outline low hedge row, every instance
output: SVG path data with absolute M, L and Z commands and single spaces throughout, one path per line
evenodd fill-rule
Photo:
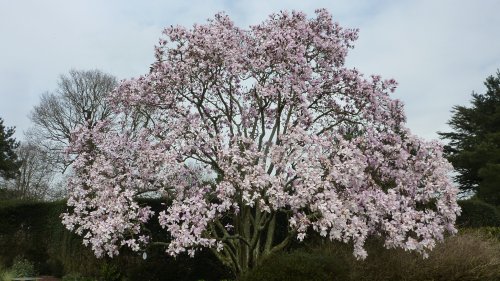
M 228 270 L 221 265 L 208 251 L 199 253 L 194 259 L 184 256 L 173 258 L 167 256 L 162 249 L 156 248 L 148 252 L 148 258 L 145 262 L 136 252 L 124 251 L 119 257 L 112 259 L 97 259 L 89 249 L 83 246 L 81 238 L 67 231 L 61 223 L 60 215 L 68 209 L 64 201 L 45 203 L 10 201 L 0 201 L 0 264 L 8 268 L 16 257 L 22 257 L 34 262 L 38 273 L 61 276 L 73 273 L 109 281 L 118 280 L 219 280 L 231 276 Z M 321 255 L 303 251 L 292 255 L 285 253 L 278 259 L 274 259 L 259 269 L 271 268 L 269 264 L 278 263 L 273 266 L 280 268 L 289 268 L 297 273 L 291 274 L 299 278 L 303 272 L 311 280 L 322 280 L 324 274 L 331 276 L 343 276 L 347 272 L 341 268 L 352 268 L 338 265 L 344 260 L 352 257 L 351 253 L 343 258 Z M 500 237 L 500 231 L 496 227 L 500 226 L 500 215 L 495 207 L 477 200 L 459 201 L 463 213 L 456 222 L 461 227 L 484 227 L 491 237 Z M 156 238 L 168 237 L 154 220 L 148 227 Z M 158 210 L 163 206 L 159 200 L 146 200 L 140 203 L 147 204 Z M 281 218 L 279 229 L 286 231 L 286 218 Z M 293 243 L 292 249 L 302 248 L 303 243 Z M 313 243 L 321 241 L 311 234 Z M 325 264 L 331 265 L 325 268 Z
M 500 281 L 500 240 L 492 237 L 493 228 L 462 230 L 458 235 L 446 238 L 443 243 L 438 243 L 435 249 L 429 253 L 429 257 L 425 259 L 419 254 L 398 249 L 384 249 L 381 241 L 374 239 L 369 240 L 366 245 L 368 256 L 365 261 L 357 261 L 352 254 L 352 246 L 335 242 L 324 242 L 314 246 L 277 254 L 249 273 L 242 281 L 300 281 L 304 280 L 315 281 L 421 281 L 425 280 L 434 281 Z M 496 233 L 500 233 L 500 228 L 496 228 Z
M 53 275 L 59 277 L 73 273 L 77 275 L 86 276 L 105 281 L 124 280 L 216 280 L 227 278 L 230 274 L 209 251 L 202 252 L 195 257 L 181 256 L 174 258 L 167 256 L 162 248 L 156 248 L 149 250 L 147 260 L 142 260 L 142 255 L 129 251 L 124 250 L 119 257 L 111 259 L 107 258 L 97 259 L 89 249 L 83 246 L 81 238 L 67 231 L 61 223 L 60 215 L 67 209 L 65 201 L 46 203 L 36 202 L 4 201 L 0 204 L 0 263 L 5 268 L 10 267 L 16 257 L 22 257 L 33 262 L 38 273 L 44 275 Z M 158 225 L 154 223 L 148 226 L 156 236 L 164 235 Z M 161 203 L 152 201 L 147 204 L 159 207 Z
M 479 200 L 480 199 L 471 199 L 469 200 L 462 200 L 458 202 L 462 210 L 461 214 L 457 220 L 457 225 L 460 227 L 500 227 L 500 211 L 497 207 Z

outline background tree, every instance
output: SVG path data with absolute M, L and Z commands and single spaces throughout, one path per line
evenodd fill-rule
M 454 178 L 459 184 L 460 188 L 465 191 L 475 191 L 480 199 L 491 204 L 500 205 L 500 71 L 497 71 L 496 76 L 490 76 L 485 80 L 486 91 L 484 94 L 472 93 L 471 107 L 461 106 L 454 106 L 452 112 L 452 117 L 448 123 L 452 129 L 452 132 L 439 132 L 440 138 L 449 140 L 449 144 L 445 148 L 447 158 L 451 162 L 458 173 Z
M 62 152 L 69 143 L 71 139 L 71 132 L 76 128 L 83 125 L 92 127 L 100 120 L 104 120 L 110 118 L 111 112 L 106 100 L 107 95 L 113 90 L 117 83 L 115 77 L 97 70 L 71 70 L 68 75 L 61 75 L 58 84 L 57 90 L 53 92 L 44 93 L 39 104 L 35 106 L 31 113 L 30 118 L 34 125 L 34 128 L 28 132 L 28 137 L 34 143 L 40 143 L 54 153 L 51 155 L 52 161 L 66 166 Z
M 0 178 L 7 179 L 11 179 L 15 177 L 19 170 L 20 162 L 14 150 L 20 145 L 13 137 L 15 130 L 13 127 L 8 128 L 4 126 L 4 122 L 2 118 L 0 118 Z
M 444 237 L 445 231 L 455 233 L 454 223 L 459 209 L 456 202 L 456 190 L 447 178 L 452 166 L 442 157 L 442 148 L 437 142 L 426 142 L 414 136 L 404 125 L 405 118 L 401 103 L 388 97 L 396 84 L 394 80 L 383 80 L 377 75 L 366 80 L 358 71 L 344 67 L 345 56 L 357 36 L 356 30 L 344 29 L 334 22 L 327 10 L 318 10 L 313 20 L 298 12 L 273 14 L 266 21 L 247 30 L 239 29 L 225 14 L 218 14 L 206 24 L 187 29 L 179 26 L 167 28 L 156 49 L 156 59 L 149 74 L 122 83 L 109 97 L 117 120 L 108 119 L 91 126 L 82 125 L 72 138 L 71 150 L 79 155 L 73 164 L 75 174 L 69 181 L 69 212 L 62 221 L 68 228 L 83 236 L 85 244 L 90 244 L 96 255 L 116 256 L 123 245 L 142 252 L 149 245 L 161 245 L 172 256 L 185 252 L 193 256 L 201 247 L 207 247 L 237 275 L 243 274 L 272 254 L 283 249 L 294 239 L 302 240 L 310 229 L 329 239 L 353 243 L 355 257 L 364 258 L 367 254 L 363 246 L 368 235 L 384 235 L 386 247 L 399 247 L 424 253 Z M 155 215 L 150 206 L 140 205 L 135 199 L 146 194 L 161 194 L 168 204 L 155 216 L 168 233 L 163 241 L 152 241 L 144 225 Z M 285 232 L 278 231 L 279 216 L 286 217 L 287 228 Z M 211 181 L 200 180 L 199 174 L 211 175 Z M 140 112 L 140 122 L 134 117 Z
M 46 200 L 54 197 L 53 190 L 54 179 L 56 172 L 54 165 L 50 158 L 49 153 L 40 146 L 36 144 L 26 143 L 22 143 L 16 150 L 21 165 L 18 173 L 14 179 L 5 182 L 4 185 L 14 194 L 16 199 L 33 200 Z

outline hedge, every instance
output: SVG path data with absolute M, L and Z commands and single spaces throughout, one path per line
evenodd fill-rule
M 462 200 L 458 202 L 462 210 L 461 215 L 457 219 L 457 225 L 460 227 L 471 227 L 475 228 L 480 227 L 500 227 L 500 211 L 494 206 L 479 200 L 480 199 L 470 199 L 468 200 Z
M 12 266 L 15 257 L 21 257 L 33 262 L 37 271 L 42 275 L 53 275 L 59 277 L 70 274 L 92 277 L 96 279 L 109 281 L 118 280 L 218 280 L 226 278 L 231 274 L 209 251 L 203 251 L 193 258 L 182 255 L 176 258 L 168 257 L 162 248 L 149 249 L 147 260 L 142 260 L 142 254 L 138 254 L 131 251 L 124 250 L 121 255 L 113 259 L 107 258 L 97 259 L 89 249 L 83 246 L 81 238 L 67 231 L 61 223 L 60 215 L 67 209 L 65 201 L 47 203 L 43 202 L 0 201 L 0 263 L 4 268 Z M 157 223 L 152 223 L 147 226 L 157 238 L 161 236 L 166 237 Z M 146 202 L 142 202 L 157 208 L 161 207 L 160 201 L 150 200 Z

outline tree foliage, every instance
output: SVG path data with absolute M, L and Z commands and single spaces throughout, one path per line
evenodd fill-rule
M 15 177 L 18 173 L 20 165 L 15 149 L 19 146 L 19 142 L 17 142 L 13 136 L 16 130 L 12 127 L 5 127 L 2 118 L 0 118 L 0 178 L 7 179 L 11 179 Z
M 273 14 L 264 22 L 246 30 L 236 27 L 226 14 L 218 14 L 206 24 L 189 29 L 178 26 L 167 28 L 156 49 L 156 59 L 149 74 L 123 82 L 109 97 L 116 119 L 99 122 L 93 127 L 82 125 L 72 138 L 71 151 L 79 155 L 74 163 L 75 175 L 70 179 L 68 204 L 73 210 L 64 216 L 63 223 L 70 229 L 82 235 L 97 255 L 115 256 L 123 245 L 140 252 L 150 245 L 164 245 L 168 254 L 175 256 L 185 252 L 193 256 L 201 247 L 207 247 L 237 275 L 244 273 L 270 255 L 284 248 L 294 239 L 303 240 L 309 229 L 328 239 L 354 243 L 354 255 L 360 259 L 368 255 L 362 246 L 369 235 L 384 235 L 386 247 L 399 247 L 424 253 L 442 239 L 445 232 L 455 232 L 454 224 L 459 208 L 456 202 L 456 193 L 447 176 L 452 166 L 442 157 L 442 147 L 436 142 L 426 142 L 413 135 L 406 127 L 402 104 L 388 96 L 396 87 L 395 80 L 384 80 L 377 76 L 365 78 L 356 70 L 344 67 L 345 56 L 357 36 L 357 30 L 340 28 L 326 10 L 318 10 L 312 20 L 299 12 Z M 152 241 L 143 225 L 154 217 L 169 232 L 169 242 Z M 149 206 L 139 205 L 135 199 L 144 195 L 164 197 L 168 204 L 156 216 Z M 284 235 L 277 235 L 277 217 L 284 215 L 288 225 Z
M 472 93 L 472 98 L 470 107 L 464 106 L 454 106 L 452 111 L 453 115 L 448 123 L 452 129 L 452 132 L 443 132 L 439 133 L 441 138 L 449 140 L 449 144 L 445 148 L 446 155 L 448 159 L 453 165 L 458 174 L 454 177 L 459 184 L 461 189 L 467 191 L 471 190 L 477 192 L 477 196 L 486 202 L 500 206 L 500 71 L 498 71 L 495 76 L 490 76 L 485 80 L 486 91 L 484 94 Z

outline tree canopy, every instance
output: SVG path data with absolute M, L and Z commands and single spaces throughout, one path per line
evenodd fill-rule
M 363 246 L 368 235 L 384 235 L 386 247 L 400 247 L 425 254 L 448 232 L 455 233 L 454 224 L 459 208 L 456 202 L 456 190 L 447 178 L 452 166 L 442 157 L 442 147 L 436 142 L 427 142 L 413 135 L 405 126 L 405 118 L 401 102 L 389 97 L 397 82 L 376 76 L 366 78 L 356 70 L 344 66 L 345 58 L 357 35 L 357 30 L 341 28 L 326 10 L 317 10 L 313 19 L 299 12 L 273 14 L 265 22 L 246 29 L 237 28 L 226 14 L 218 14 L 206 24 L 195 25 L 190 29 L 179 26 L 167 27 L 156 48 L 156 59 L 147 75 L 120 83 L 109 99 L 115 119 L 108 118 L 92 126 L 80 126 L 71 139 L 70 151 L 79 155 L 74 163 L 74 176 L 70 179 L 68 204 L 71 208 L 62 221 L 69 229 L 81 234 L 97 255 L 117 255 L 121 247 L 129 247 L 135 251 L 145 251 L 150 245 L 163 245 L 167 253 L 174 256 L 184 252 L 193 255 L 203 247 L 207 247 L 237 274 L 245 272 L 273 253 L 284 248 L 294 239 L 303 240 L 309 230 L 329 239 L 353 243 L 355 257 L 364 258 L 367 254 Z M 154 217 L 169 234 L 163 241 L 152 241 L 144 224 Z M 135 198 L 146 196 L 162 196 L 166 203 L 162 211 L 155 214 L 150 207 L 138 204 Z M 277 233 L 277 216 L 286 216 L 287 232 Z
M 449 140 L 449 144 L 445 148 L 446 156 L 458 173 L 455 178 L 458 183 L 460 188 L 465 191 L 473 191 L 477 192 L 477 196 L 486 202 L 491 203 L 496 205 L 500 205 L 500 71 L 497 71 L 496 76 L 490 76 L 485 80 L 486 91 L 484 94 L 472 93 L 471 106 L 454 106 L 452 111 L 453 115 L 448 123 L 453 130 L 450 132 L 439 132 L 441 138 Z
M 0 177 L 6 179 L 13 179 L 18 174 L 21 163 L 18 159 L 15 149 L 19 146 L 19 142 L 17 142 L 13 136 L 16 130 L 12 127 L 5 127 L 4 122 L 2 118 L 0 118 Z

